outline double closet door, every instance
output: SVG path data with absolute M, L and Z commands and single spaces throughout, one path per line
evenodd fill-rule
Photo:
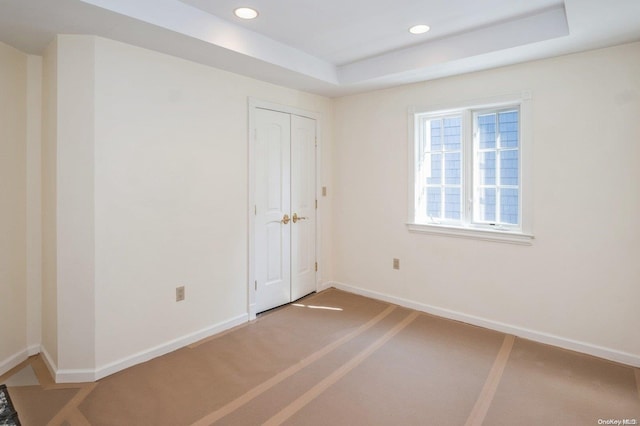
M 261 312 L 293 301 L 316 290 L 316 196 L 315 192 L 316 160 L 316 121 L 310 118 L 256 107 L 254 132 L 255 142 L 255 204 L 254 259 L 256 312 Z

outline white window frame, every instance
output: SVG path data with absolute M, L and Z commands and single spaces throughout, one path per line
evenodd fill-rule
M 437 105 L 418 108 L 414 107 L 409 109 L 409 131 L 408 150 L 409 158 L 408 219 L 407 226 L 409 231 L 414 232 L 510 243 L 517 244 L 531 245 L 533 239 L 531 209 L 533 200 L 532 181 L 531 93 L 526 91 L 516 95 L 508 95 L 484 99 L 465 101 L 449 105 Z M 474 123 L 473 114 L 513 107 L 519 108 L 519 169 L 520 173 L 519 186 L 519 226 L 498 226 L 474 222 L 472 207 L 473 187 Z M 418 180 L 420 176 L 418 169 L 418 156 L 421 150 L 420 144 L 423 128 L 419 123 L 425 119 L 442 117 L 449 115 L 462 115 L 462 220 L 429 222 L 423 218 L 416 221 L 416 212 L 420 211 L 417 205 L 417 193 L 422 187 Z

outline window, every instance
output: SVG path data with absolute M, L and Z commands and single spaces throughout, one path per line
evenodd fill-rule
M 523 111 L 527 111 L 526 98 L 517 101 L 471 106 L 465 108 L 417 112 L 412 112 L 410 116 L 413 130 L 410 142 L 412 178 L 411 176 L 409 230 L 529 244 L 531 239 L 529 221 L 524 198 L 528 193 L 523 185 L 523 176 L 527 170 L 525 158 L 527 137 L 523 133 Z

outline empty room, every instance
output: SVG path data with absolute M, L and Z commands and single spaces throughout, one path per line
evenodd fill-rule
M 542 425 L 637 425 L 640 421 L 640 4 L 638 0 L 378 0 L 367 2 L 248 0 L 0 0 L 0 425 Z

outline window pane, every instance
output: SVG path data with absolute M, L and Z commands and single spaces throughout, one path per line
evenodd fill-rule
M 480 205 L 479 214 L 479 220 L 482 221 L 495 222 L 496 218 L 496 188 L 484 188 L 480 190 L 480 197 L 479 201 Z
M 456 117 L 454 118 L 447 118 L 443 120 L 444 130 L 444 140 L 445 150 L 449 151 L 460 150 L 461 148 L 461 117 Z
M 502 223 L 517 224 L 518 222 L 518 212 L 519 208 L 518 191 L 517 189 L 501 189 L 500 200 L 501 206 L 500 210 Z
M 496 117 L 496 113 L 480 115 L 477 118 L 477 124 L 479 135 L 479 149 L 491 149 L 496 147 L 496 127 L 495 123 Z
M 461 192 L 460 188 L 445 188 L 445 218 L 459 220 L 461 217 Z
M 445 153 L 445 184 L 460 184 L 461 180 L 461 153 Z
M 442 123 L 442 119 L 436 119 L 430 121 L 431 138 L 430 139 L 430 146 L 427 147 L 427 150 L 432 151 L 442 151 L 442 133 L 441 129 Z
M 496 184 L 496 155 L 495 151 L 489 151 L 489 152 L 478 153 L 478 161 L 479 181 L 480 185 L 492 185 Z
M 500 144 L 502 148 L 513 148 L 518 147 L 518 131 L 519 127 L 518 122 L 518 111 L 511 111 L 507 112 L 503 112 L 499 114 L 499 118 Z
M 427 188 L 427 217 L 440 218 L 441 210 L 441 190 L 439 187 L 435 188 L 431 187 L 432 188 Z
M 442 160 L 443 154 L 431 154 L 431 174 L 427 178 L 427 184 L 441 184 L 442 180 Z
M 504 151 L 501 151 L 500 172 L 500 185 L 518 185 L 519 178 L 518 169 L 518 158 L 519 154 L 518 150 L 508 150 Z

